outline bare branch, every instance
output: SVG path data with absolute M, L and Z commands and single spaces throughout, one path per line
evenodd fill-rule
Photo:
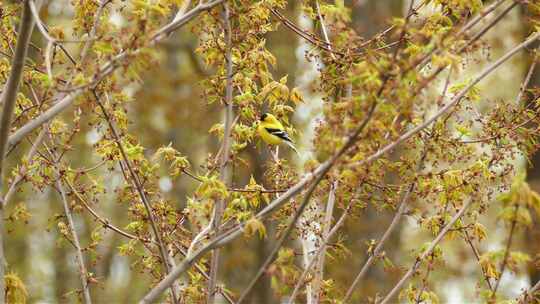
M 64 189 L 59 178 L 56 184 L 59 191 L 60 192 L 69 229 L 72 235 L 74 245 L 76 250 L 76 254 L 79 268 L 80 276 L 85 303 L 92 304 L 88 282 L 88 273 L 85 264 L 81 246 L 76 231 L 73 219 L 67 198 Z M 59 176 L 61 174 L 57 173 Z
M 510 251 L 515 230 L 517 223 L 517 216 L 519 209 L 519 204 L 514 205 L 514 212 L 509 233 L 507 242 L 505 247 L 505 251 L 503 259 L 501 262 L 500 271 L 500 275 L 496 282 L 495 286 L 491 295 L 491 299 L 493 302 L 496 298 L 496 295 L 506 268 Z
M 416 259 L 414 263 L 396 285 L 392 289 L 380 303 L 381 304 L 387 304 L 393 297 L 401 288 L 405 282 L 409 279 L 420 265 L 425 258 L 430 255 L 437 245 L 450 230 L 455 223 L 467 210 L 472 204 L 472 200 L 470 200 L 462 206 L 462 207 L 454 216 L 450 221 L 440 232 L 435 239 L 431 242 L 429 247 L 418 257 Z
M 485 27 L 477 33 L 469 40 L 468 39 L 468 44 L 471 45 L 479 39 L 488 31 L 494 26 L 515 7 L 518 3 L 518 1 L 515 1 L 504 10 L 496 17 Z
M 1 101 L 3 105 L 2 114 L 0 124 L 0 176 L 3 176 L 3 163 L 5 152 L 7 149 L 8 137 L 11 126 L 12 115 L 20 85 L 20 81 L 22 77 L 23 69 L 28 47 L 35 22 L 32 16 L 28 1 L 25 1 L 23 5 L 23 9 L 15 53 L 13 59 L 9 76 L 2 97 Z M 2 201 L 2 208 L 4 204 Z
M 72 240 L 70 240 L 74 247 L 75 247 L 78 267 L 79 267 L 79 272 L 82 288 L 83 297 L 86 304 L 91 304 L 92 302 L 90 294 L 88 272 L 84 260 L 83 250 L 80 244 L 73 218 L 67 197 L 66 193 L 61 182 L 63 177 L 59 169 L 59 165 L 60 160 L 54 151 L 45 145 L 46 149 L 54 163 L 54 170 L 57 176 L 56 187 L 61 196 L 62 201 L 65 214 L 68 224 L 68 228 L 71 234 Z
M 391 223 L 386 230 L 381 238 L 377 243 L 377 245 L 373 251 L 374 252 L 369 253 L 369 257 L 362 267 L 362 268 L 355 278 L 353 282 L 350 287 L 349 287 L 343 300 L 344 303 L 347 303 L 350 299 L 357 285 L 365 275 L 371 266 L 375 261 L 383 247 L 386 241 L 392 233 L 397 226 L 402 216 L 407 210 L 408 203 L 410 195 L 413 191 L 416 183 L 412 183 L 407 190 L 403 196 L 398 209 Z
M 206 3 L 200 3 L 195 7 L 180 18 L 177 15 L 172 22 L 163 27 L 154 34 L 152 40 L 161 40 L 165 36 L 173 32 L 184 25 L 189 21 L 200 14 L 202 12 L 210 9 L 226 1 L 224 0 L 216 0 Z
M 468 243 L 478 263 L 480 262 L 480 254 L 478 250 L 474 245 L 467 231 L 468 230 L 464 230 L 464 234 L 466 242 Z M 489 278 L 481 265 L 479 265 L 484 279 L 490 290 L 493 291 L 493 287 L 489 279 Z
M 331 185 L 327 203 L 325 215 L 323 224 L 322 239 L 323 243 L 318 245 L 321 247 L 319 249 L 320 253 L 313 256 L 318 260 L 316 266 L 314 278 L 314 283 L 312 288 L 314 296 L 316 297 L 314 303 L 318 303 L 319 301 L 320 290 L 324 276 L 324 269 L 326 253 L 327 246 L 326 245 L 326 240 L 329 239 L 330 229 L 332 226 L 333 214 L 336 197 L 336 191 L 338 186 L 338 182 L 336 181 Z
M 325 41 L 328 45 L 328 49 L 331 51 L 330 54 L 333 59 L 336 59 L 336 57 L 334 53 L 333 52 L 332 46 L 326 27 L 321 11 L 319 1 L 315 1 L 316 8 L 319 20 L 321 24 L 321 27 L 322 31 Z
M 178 21 L 180 19 L 184 16 L 186 11 L 190 5 L 191 4 L 191 0 L 187 0 L 182 3 L 180 8 L 178 9 L 177 13 L 174 18 L 173 21 L 174 22 Z

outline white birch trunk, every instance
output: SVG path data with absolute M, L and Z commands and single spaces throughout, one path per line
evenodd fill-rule
M 317 60 L 307 61 L 305 57 L 306 51 L 312 50 L 312 46 L 305 42 L 302 38 L 298 38 L 298 46 L 296 50 L 297 64 L 297 72 L 295 86 L 299 88 L 305 98 L 306 102 L 300 105 L 295 112 L 296 120 L 303 126 L 301 139 L 299 143 L 299 152 L 302 157 L 299 161 L 299 167 L 303 167 L 304 162 L 311 158 L 313 149 L 312 142 L 314 135 L 314 128 L 316 121 L 321 119 L 322 108 L 323 104 L 321 96 L 312 94 L 314 93 L 309 89 L 313 82 L 317 81 L 319 74 L 317 70 L 317 66 L 323 63 Z M 298 229 L 301 231 L 299 241 L 302 247 L 303 256 L 302 261 L 303 267 L 307 267 L 317 251 L 321 244 L 321 232 L 324 208 L 319 201 L 314 199 L 306 209 L 298 225 Z M 318 297 L 320 289 L 320 284 L 314 285 L 312 280 L 306 287 L 306 298 L 308 304 L 313 304 L 318 303 Z M 313 21 L 299 12 L 298 23 L 301 28 L 308 30 L 313 30 Z

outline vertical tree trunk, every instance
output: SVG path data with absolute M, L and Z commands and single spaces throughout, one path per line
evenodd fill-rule
M 233 106 L 232 102 L 233 92 L 233 85 L 232 81 L 233 73 L 232 50 L 232 38 L 229 8 L 226 2 L 223 6 L 224 37 L 226 46 L 225 55 L 226 73 L 225 104 L 224 134 L 221 152 L 220 169 L 220 180 L 227 186 L 231 185 L 232 171 L 229 162 L 230 155 L 232 123 L 233 119 Z M 207 303 L 212 304 L 215 302 L 216 288 L 219 265 L 219 249 L 213 249 L 212 254 L 208 287 L 208 299 Z M 216 234 L 219 234 L 219 228 L 225 207 L 225 200 L 220 200 L 216 205 L 214 209 L 214 221 L 212 227 Z
M 298 46 L 296 51 L 298 63 L 298 71 L 302 71 L 296 77 L 296 81 L 295 85 L 302 91 L 303 95 L 311 102 L 303 104 L 297 109 L 296 113 L 302 113 L 304 117 L 298 117 L 304 127 L 302 141 L 300 144 L 300 155 L 310 156 L 300 160 L 299 167 L 303 168 L 303 161 L 310 158 L 311 145 L 314 134 L 314 124 L 315 118 L 319 118 L 322 111 L 322 101 L 320 97 L 313 94 L 310 88 L 311 84 L 317 79 L 318 75 L 317 66 L 322 63 L 318 60 L 307 61 L 304 53 L 312 48 L 303 38 L 298 38 Z M 319 221 L 322 217 L 322 209 L 319 202 L 314 199 L 309 204 L 301 218 L 298 224 L 298 229 L 303 230 L 299 241 L 302 247 L 302 263 L 303 267 L 308 267 L 320 243 L 320 237 L 317 233 L 320 229 L 322 225 Z M 300 11 L 298 17 L 298 23 L 301 28 L 312 31 L 314 27 L 313 22 Z M 306 299 L 308 304 L 315 303 L 317 300 L 318 290 L 313 290 L 312 282 L 309 282 L 306 287 Z
M 26 58 L 29 44 L 34 25 L 34 22 L 28 2 L 24 0 L 21 20 L 19 25 L 17 42 L 10 73 L 2 95 L 0 99 L 2 103 L 2 113 L 0 123 L 0 190 L 3 198 L 4 189 L 3 180 L 5 170 L 4 166 L 5 162 L 4 158 L 7 148 L 7 142 L 12 121 L 12 117 L 22 76 L 24 63 Z M 4 280 L 5 270 L 7 264 L 4 251 L 5 230 L 4 225 L 4 202 L 0 202 L 0 304 L 5 303 L 5 284 Z M 41 1 L 36 5 L 40 8 Z

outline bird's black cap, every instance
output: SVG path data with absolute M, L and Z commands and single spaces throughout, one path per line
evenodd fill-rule
M 260 120 L 263 121 L 265 120 L 268 115 L 267 113 L 263 113 L 260 117 Z

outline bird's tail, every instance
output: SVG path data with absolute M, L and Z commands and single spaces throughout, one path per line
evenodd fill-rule
M 292 142 L 288 141 L 284 141 L 285 143 L 295 151 L 298 156 L 300 156 L 299 152 L 298 151 Z

